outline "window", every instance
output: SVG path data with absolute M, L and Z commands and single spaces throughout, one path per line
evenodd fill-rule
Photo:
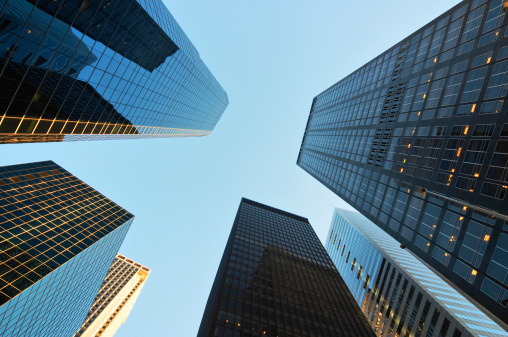
M 491 280 L 487 277 L 484 278 L 481 288 L 481 291 L 505 307 L 508 307 L 508 290 L 505 289 Z
M 475 221 L 470 221 L 464 238 L 463 243 L 459 252 L 459 257 L 473 266 L 479 267 L 486 249 L 488 243 L 492 232 L 491 228 L 487 227 Z
M 501 182 L 508 183 L 508 141 L 504 140 L 499 140 L 495 149 L 487 174 L 488 179 L 496 180 Z
M 497 63 L 494 67 L 492 75 L 487 89 L 485 95 L 484 99 L 491 99 L 499 97 L 505 97 L 508 93 L 508 61 L 502 61 L 504 62 Z
M 481 88 L 482 88 L 488 66 L 470 71 L 468 77 L 461 100 L 461 103 L 465 103 L 479 100 L 478 99 Z
M 432 253 L 432 257 L 441 263 L 446 266 L 448 266 L 450 259 L 450 254 L 444 251 L 444 250 L 437 246 L 434 246 L 433 252 Z
M 483 6 L 471 12 L 470 13 L 467 20 L 463 35 L 462 36 L 461 42 L 464 42 L 476 37 L 485 9 L 485 5 L 483 5 Z
M 503 10 L 504 1 L 502 0 L 494 0 L 491 4 L 490 10 L 487 16 L 486 21 L 484 25 L 483 33 L 485 33 L 500 26 L 502 23 L 505 13 Z
M 464 279 L 470 283 L 474 283 L 477 274 L 477 270 L 474 269 L 468 266 L 460 260 L 456 260 L 456 262 L 453 271 Z
M 426 108 L 427 109 L 433 108 L 437 107 L 439 99 L 441 95 L 444 85 L 445 80 L 439 80 L 432 83 L 429 94 L 427 99 Z
M 508 187 L 507 185 L 499 185 L 487 182 L 484 182 L 481 190 L 481 194 L 484 195 L 497 199 L 503 200 L 506 194 Z
M 443 50 L 447 50 L 453 47 L 457 44 L 458 38 L 460 34 L 461 29 L 464 18 L 459 19 L 461 20 L 454 21 L 454 22 L 450 24 L 448 32 L 446 36 L 445 42 L 443 46 Z
M 461 74 L 450 77 L 448 80 L 442 101 L 443 106 L 456 104 L 457 97 L 464 78 L 464 74 Z

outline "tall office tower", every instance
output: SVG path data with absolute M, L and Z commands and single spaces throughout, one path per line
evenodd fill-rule
M 228 104 L 227 95 L 203 62 L 198 53 L 161 0 L 5 0 L 0 2 L 0 130 L 0 143 L 33 142 L 187 136 L 202 136 L 211 133 Z
M 412 251 L 430 265 L 499 317 L 508 323 L 508 201 L 506 194 L 508 183 L 508 104 L 505 98 L 508 91 L 508 35 L 506 14 L 503 10 L 503 1 L 470 0 L 462 2 L 314 98 L 297 164 Z
M 47 161 L 35 163 L 0 167 L 0 336 L 36 336 L 41 337 L 72 336 L 81 326 L 133 220 L 134 216 L 53 162 Z
M 197 337 L 254 336 L 284 337 L 303 336 L 375 336 L 307 219 L 243 198 L 236 216 L 206 307 Z
M 150 273 L 149 269 L 117 253 L 117 255 L 105 278 L 81 328 L 73 337 L 110 337 L 114 335 L 119 328 L 126 320 Z
M 495 322 L 482 312 L 417 258 L 408 251 L 400 248 L 400 244 L 360 213 L 339 209 L 335 209 L 326 243 L 326 249 L 364 314 L 378 336 L 439 336 L 443 337 L 488 336 L 508 336 L 507 332 Z

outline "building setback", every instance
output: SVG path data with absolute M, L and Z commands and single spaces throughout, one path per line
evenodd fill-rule
M 73 337 L 112 337 L 127 318 L 139 295 L 143 287 L 150 272 L 149 269 L 119 254 L 117 254 L 109 270 L 80 330 Z
M 81 0 L 54 1 L 50 0 L 6 0 L 0 5 L 0 86 L 3 90 L 0 94 L 0 143 L 34 142 L 188 136 L 204 136 L 212 131 L 228 104 L 227 95 L 203 62 L 195 48 L 164 5 L 161 0 L 90 0 L 83 4 Z
M 372 331 L 307 219 L 243 198 L 234 223 L 205 310 L 198 333 L 198 337 L 253 336 L 287 337 L 298 336 L 375 336 Z
M 134 218 L 131 214 L 53 162 L 47 161 L 34 163 L 0 167 L 0 335 L 13 337 L 20 336 L 71 336 L 80 328 L 108 270 Z
M 469 0 L 462 2 L 314 98 L 297 164 L 473 298 L 501 319 L 508 323 L 508 197 L 508 119 L 506 97 L 508 90 L 508 35 L 506 14 L 503 10 L 504 1 Z
M 486 315 L 407 250 L 401 248 L 399 243 L 365 217 L 359 213 L 335 208 L 325 247 L 362 311 L 378 336 L 439 336 L 444 337 L 487 336 L 491 337 L 508 336 L 506 331 Z

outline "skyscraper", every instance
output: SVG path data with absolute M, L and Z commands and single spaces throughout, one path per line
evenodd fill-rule
M 80 330 L 73 337 L 112 337 L 127 318 L 149 275 L 151 270 L 119 254 L 117 254 L 109 270 Z
M 342 277 L 378 336 L 486 336 L 508 336 L 508 332 L 482 312 L 406 249 L 401 249 L 399 243 L 360 213 L 339 209 L 335 209 L 325 246 Z
M 508 183 L 508 105 L 505 98 L 508 91 L 508 33 L 503 1 L 470 0 L 462 2 L 314 98 L 297 164 L 375 223 L 497 316 L 508 322 L 508 201 L 506 194 Z
M 108 270 L 133 220 L 134 216 L 53 162 L 48 161 L 26 164 L 0 167 L 0 336 L 71 336 L 80 328 Z
M 84 2 L 80 0 L 5 0 L 0 5 L 0 87 L 4 88 L 0 94 L 0 143 L 33 142 L 187 136 L 203 136 L 211 132 L 228 104 L 227 95 L 200 58 L 199 54 L 166 8 L 160 0 L 90 0 Z
M 241 203 L 218 270 L 206 307 L 198 333 L 198 337 L 251 336 L 356 336 L 375 336 L 307 219 L 243 198 Z

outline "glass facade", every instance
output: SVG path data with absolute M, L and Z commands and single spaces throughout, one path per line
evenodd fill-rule
M 508 90 L 508 35 L 506 14 L 501 0 L 468 0 L 462 2 L 314 98 L 297 164 L 383 229 L 500 318 L 508 323 L 508 260 L 507 256 L 508 228 L 508 119 L 506 97 Z
M 204 136 L 212 131 L 228 104 L 227 95 L 200 58 L 197 51 L 160 0 L 92 0 L 84 2 L 79 0 L 0 0 L 0 87 L 4 88 L 0 94 L 0 143 L 33 142 L 185 136 Z
M 19 165 L 0 167 L 0 290 L 0 336 L 71 336 L 79 329 L 132 222 L 134 216 L 53 162 L 48 161 Z
M 406 250 L 401 248 L 399 243 L 360 213 L 339 209 L 335 209 L 325 247 L 365 316 L 378 336 L 442 336 L 487 336 L 491 337 L 508 336 L 507 332 L 448 284 L 418 259 Z
M 282 336 L 286 337 L 307 336 L 375 336 L 307 219 L 244 198 L 241 203 L 209 297 L 197 337 Z

